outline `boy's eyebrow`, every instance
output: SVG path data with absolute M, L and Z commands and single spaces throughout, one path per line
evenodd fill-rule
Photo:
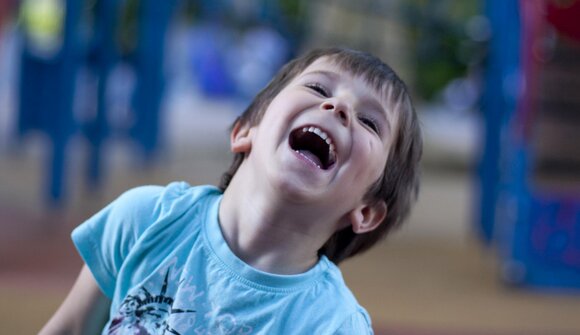
M 311 71 L 303 73 L 303 76 L 312 75 L 322 75 L 334 80 L 334 79 L 338 79 L 339 75 L 340 74 L 331 71 L 323 70 L 313 70 L 315 71 Z

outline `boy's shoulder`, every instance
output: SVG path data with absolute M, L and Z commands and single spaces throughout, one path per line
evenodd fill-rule
M 328 269 L 325 277 L 326 285 L 329 285 L 333 288 L 328 292 L 334 297 L 341 302 L 342 306 L 352 312 L 358 311 L 361 307 L 356 298 L 350 289 L 347 285 L 343 277 L 342 272 L 338 266 L 332 262 L 325 256 L 320 260 L 328 262 Z
M 138 214 L 141 212 L 145 212 L 149 214 L 166 215 L 175 212 L 179 212 L 187 209 L 194 205 L 200 200 L 209 195 L 220 195 L 221 191 L 217 188 L 211 185 L 193 186 L 182 180 L 177 182 L 173 182 L 165 186 L 153 185 L 139 186 L 128 190 L 119 196 L 113 203 L 116 209 L 126 212 Z
M 326 334 L 328 330 L 332 330 L 332 334 L 372 334 L 371 320 L 369 315 L 365 308 L 361 306 L 343 279 L 340 269 L 323 255 L 321 262 L 327 262 L 328 265 L 317 284 L 303 293 L 308 297 L 302 297 L 296 301 L 299 305 L 293 307 L 301 312 L 300 314 L 290 313 L 287 316 L 292 324 L 300 324 L 302 321 L 304 328 L 301 333 L 312 333 L 305 328 L 312 327 L 318 331 L 313 333 L 322 333 Z M 303 319 L 305 314 L 309 316 L 309 320 L 313 321 L 310 325 Z M 325 325 L 319 329 L 317 325 Z
M 105 236 L 109 239 L 119 238 L 124 241 L 128 239 L 132 241 L 141 236 L 147 231 L 153 229 L 160 229 L 172 223 L 179 222 L 175 220 L 199 208 L 207 208 L 213 198 L 221 195 L 221 191 L 213 186 L 199 186 L 193 187 L 185 182 L 173 182 L 165 186 L 157 186 L 151 185 L 135 187 L 126 191 L 107 206 L 80 225 L 73 233 L 73 238 L 81 232 L 91 235 Z

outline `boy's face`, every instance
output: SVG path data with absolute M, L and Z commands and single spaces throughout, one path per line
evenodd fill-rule
M 397 116 L 386 109 L 387 103 L 382 95 L 367 84 L 363 78 L 353 76 L 336 65 L 325 56 L 314 62 L 288 84 L 272 101 L 259 124 L 247 129 L 247 146 L 232 147 L 234 151 L 249 152 L 248 160 L 255 172 L 283 195 L 287 195 L 290 202 L 312 204 L 326 210 L 342 211 L 337 215 L 343 215 L 361 203 L 371 184 L 377 181 L 383 172 L 397 123 Z

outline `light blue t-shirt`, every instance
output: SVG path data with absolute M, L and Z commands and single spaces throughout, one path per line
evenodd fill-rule
M 145 186 L 130 190 L 74 230 L 72 236 L 74 243 L 105 295 L 111 299 L 110 318 L 101 334 L 209 334 L 213 335 L 230 334 L 372 334 L 369 316 L 356 300 L 345 284 L 339 269 L 324 256 L 316 266 L 303 274 L 293 275 L 277 275 L 263 272 L 251 267 L 235 256 L 224 240 L 218 220 L 218 208 L 223 194 L 217 188 L 210 186 L 192 187 L 180 181 L 166 186 Z

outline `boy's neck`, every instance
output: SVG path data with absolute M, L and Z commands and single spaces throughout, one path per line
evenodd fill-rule
M 238 257 L 251 266 L 266 272 L 280 274 L 296 274 L 304 272 L 313 267 L 318 262 L 318 251 L 326 241 L 332 232 L 322 231 L 317 227 L 326 227 L 330 225 L 319 222 L 320 218 L 329 219 L 324 215 L 318 215 L 304 206 L 296 206 L 281 198 L 277 191 L 255 185 L 245 178 L 234 178 L 224 194 L 219 211 L 220 224 L 224 237 L 230 248 Z

